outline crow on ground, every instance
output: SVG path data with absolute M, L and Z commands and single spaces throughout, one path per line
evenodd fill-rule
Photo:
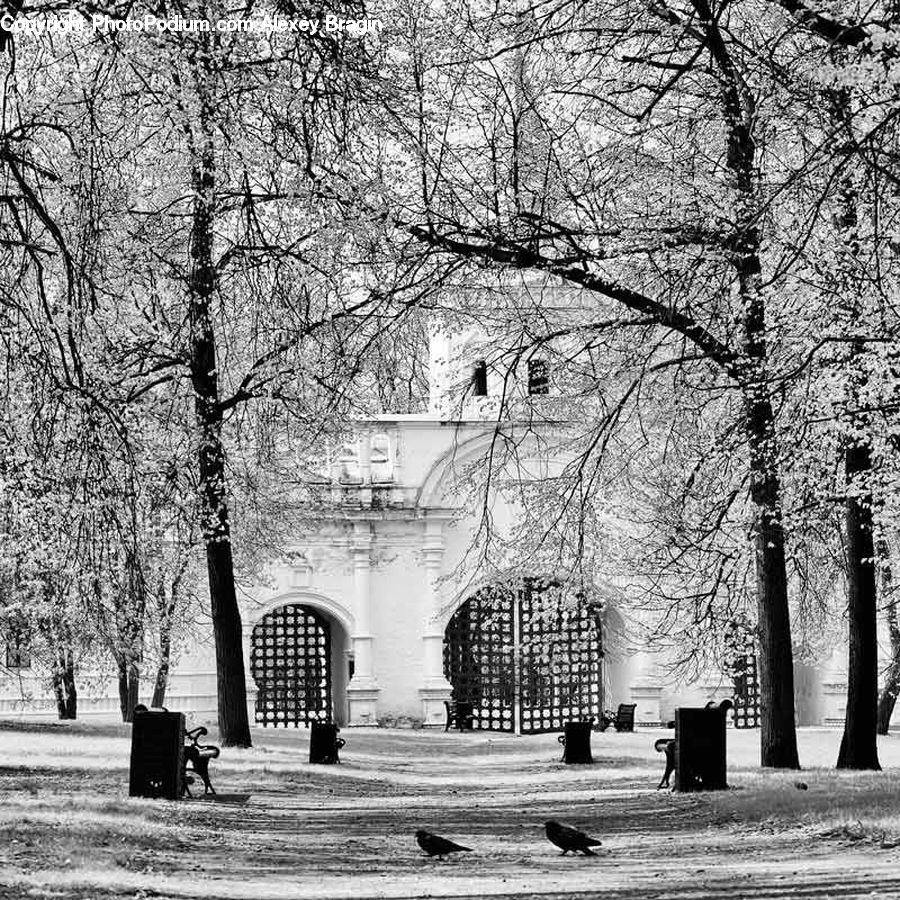
M 415 835 L 418 845 L 427 853 L 429 857 L 436 856 L 440 859 L 445 855 L 456 852 L 463 851 L 471 852 L 471 848 L 464 847 L 447 839 L 421 829 L 416 831 Z
M 564 855 L 570 851 L 580 851 L 585 855 L 596 855 L 589 847 L 600 846 L 602 842 L 588 836 L 579 830 L 563 825 L 550 819 L 545 824 L 547 838 L 554 844 L 562 849 Z

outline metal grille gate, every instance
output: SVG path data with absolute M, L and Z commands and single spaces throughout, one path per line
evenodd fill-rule
M 486 588 L 467 600 L 452 617 L 445 632 L 444 651 L 444 674 L 454 688 L 454 699 L 472 702 L 476 716 L 476 727 L 487 730 L 514 731 L 515 681 L 514 652 L 515 645 L 514 598 L 507 592 Z
M 473 703 L 476 728 L 531 733 L 562 730 L 566 720 L 599 715 L 602 708 L 602 653 L 601 632 L 596 613 L 587 603 L 567 601 L 553 581 L 529 579 L 515 592 L 502 587 L 485 588 L 464 603 L 451 619 L 444 636 L 444 673 L 454 688 L 454 699 Z
M 527 582 L 520 593 L 520 729 L 523 734 L 562 730 L 566 721 L 589 716 L 599 718 L 602 708 L 602 652 L 601 631 L 596 610 L 579 598 L 566 599 L 552 582 L 535 580 Z
M 734 662 L 732 668 L 734 687 L 734 724 L 736 728 L 752 728 L 759 727 L 760 723 L 759 688 L 757 664 L 756 654 L 748 654 L 738 657 Z
M 755 632 L 750 621 L 746 615 L 737 614 L 730 623 L 725 635 L 725 650 L 733 683 L 734 699 L 733 721 L 736 728 L 752 728 L 759 727 L 761 718 Z
M 253 629 L 251 641 L 251 673 L 258 687 L 254 721 L 265 726 L 296 727 L 315 721 L 331 722 L 331 638 L 329 623 L 311 608 L 296 604 L 281 607 L 266 615 Z

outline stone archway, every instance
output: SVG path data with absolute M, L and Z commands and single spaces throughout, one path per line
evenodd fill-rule
M 270 727 L 298 727 L 316 721 L 329 722 L 343 719 L 342 710 L 335 708 L 335 686 L 343 687 L 347 681 L 340 670 L 343 645 L 340 634 L 335 635 L 332 621 L 313 607 L 299 603 L 289 603 L 271 610 L 256 623 L 251 633 L 250 670 L 257 687 L 255 723 Z
M 457 609 L 444 631 L 444 675 L 453 687 L 455 700 L 473 703 L 476 727 L 489 730 L 535 733 L 562 730 L 566 721 L 587 716 L 599 717 L 603 707 L 602 632 L 596 609 L 579 597 L 568 596 L 550 579 L 528 578 L 517 588 L 491 585 L 477 592 Z

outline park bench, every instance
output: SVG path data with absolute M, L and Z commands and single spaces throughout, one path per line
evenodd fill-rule
M 444 700 L 446 715 L 445 733 L 451 728 L 455 726 L 459 731 L 468 730 L 472 730 L 475 717 L 474 712 L 474 706 L 471 702 L 463 701 L 450 701 Z
M 219 757 L 221 751 L 218 746 L 211 744 L 201 744 L 198 740 L 209 732 L 202 725 L 185 732 L 183 784 L 183 793 L 191 798 L 190 786 L 195 780 L 188 772 L 192 772 L 200 777 L 204 785 L 204 794 L 216 794 L 209 777 L 209 760 Z
M 610 725 L 614 725 L 616 732 L 634 732 L 634 726 L 636 704 L 627 704 L 621 703 L 618 707 L 616 714 L 609 710 L 604 711 L 600 718 L 599 727 L 601 731 L 605 731 Z

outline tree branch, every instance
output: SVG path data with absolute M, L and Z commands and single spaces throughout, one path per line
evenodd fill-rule
M 517 268 L 528 268 L 544 271 L 620 303 L 629 309 L 652 317 L 654 321 L 686 337 L 706 355 L 725 370 L 731 378 L 739 381 L 741 374 L 740 358 L 730 347 L 685 313 L 667 306 L 654 299 L 580 267 L 562 264 L 535 251 L 518 246 L 505 247 L 489 241 L 477 244 L 440 234 L 429 226 L 413 225 L 406 229 L 416 239 L 465 258 L 480 258 L 511 265 Z
M 811 9 L 799 0 L 770 0 L 774 3 L 789 12 L 802 24 L 810 30 L 831 42 L 846 47 L 855 47 L 861 45 L 869 39 L 869 32 L 860 24 L 844 24 L 829 18 Z

